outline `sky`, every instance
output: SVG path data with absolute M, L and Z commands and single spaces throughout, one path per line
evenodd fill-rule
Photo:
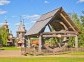
M 9 25 L 10 30 L 11 30 L 14 35 L 15 36 L 16 36 L 16 32 L 19 24 L 22 19 L 24 20 L 25 27 L 27 31 L 29 30 L 41 15 L 48 12 L 60 7 L 64 7 L 62 8 L 68 13 L 73 13 L 74 12 L 78 14 L 78 15 L 82 15 L 82 11 L 84 11 L 84 7 L 83 9 L 84 5 L 84 0 L 0 0 L 0 27 L 2 25 L 5 20 L 7 20 L 7 21 Z

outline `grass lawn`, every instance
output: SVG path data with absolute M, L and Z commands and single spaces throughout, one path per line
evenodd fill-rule
M 0 58 L 0 62 L 84 62 L 84 58 L 75 58 L 71 57 L 73 58 L 67 57 L 38 57 L 40 58 L 36 57 L 33 57 L 29 58 Z
M 67 54 L 69 55 L 84 55 L 84 52 L 71 52 L 69 53 Z
M 20 50 L 20 48 L 14 47 L 4 47 L 0 48 L 2 50 Z

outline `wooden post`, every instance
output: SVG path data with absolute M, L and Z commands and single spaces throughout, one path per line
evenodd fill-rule
M 58 42 L 59 43 L 57 43 L 60 49 L 61 46 L 61 38 L 57 38 Z
M 40 34 L 39 39 L 39 52 L 41 52 L 42 42 L 42 36 Z
M 76 34 L 75 39 L 75 48 L 78 48 L 78 36 Z
M 43 37 L 42 38 L 42 48 L 46 47 L 45 46 L 45 41 Z
M 30 49 L 30 37 L 28 37 L 28 46 Z
M 51 26 L 49 24 L 48 26 L 50 31 L 52 32 Z
M 67 46 L 68 45 L 67 40 L 68 42 L 67 37 L 64 37 L 63 42 L 64 40 L 64 46 Z

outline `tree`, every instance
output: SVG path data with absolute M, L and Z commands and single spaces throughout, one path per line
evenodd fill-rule
M 79 47 L 84 47 L 84 40 L 83 42 L 84 38 L 83 28 L 84 26 L 84 16 L 79 16 L 75 13 L 74 12 L 71 16 L 71 17 L 73 21 L 79 29 L 81 32 L 78 37 L 79 41 Z
M 0 42 L 3 46 L 7 45 L 8 34 L 9 34 L 7 29 L 2 26 L 1 28 L 0 26 Z

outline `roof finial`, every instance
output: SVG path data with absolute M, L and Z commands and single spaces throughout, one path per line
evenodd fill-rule
M 6 19 L 3 24 L 4 25 L 8 25 L 8 23 Z
M 60 7 L 60 11 L 64 8 Z
M 23 21 L 24 20 L 22 16 L 20 16 L 20 21 Z
M 24 18 L 23 20 L 21 17 L 20 22 L 18 29 L 18 32 L 25 32 L 24 20 Z
M 22 16 L 20 16 L 20 23 L 24 25 L 24 18 L 23 20 Z

